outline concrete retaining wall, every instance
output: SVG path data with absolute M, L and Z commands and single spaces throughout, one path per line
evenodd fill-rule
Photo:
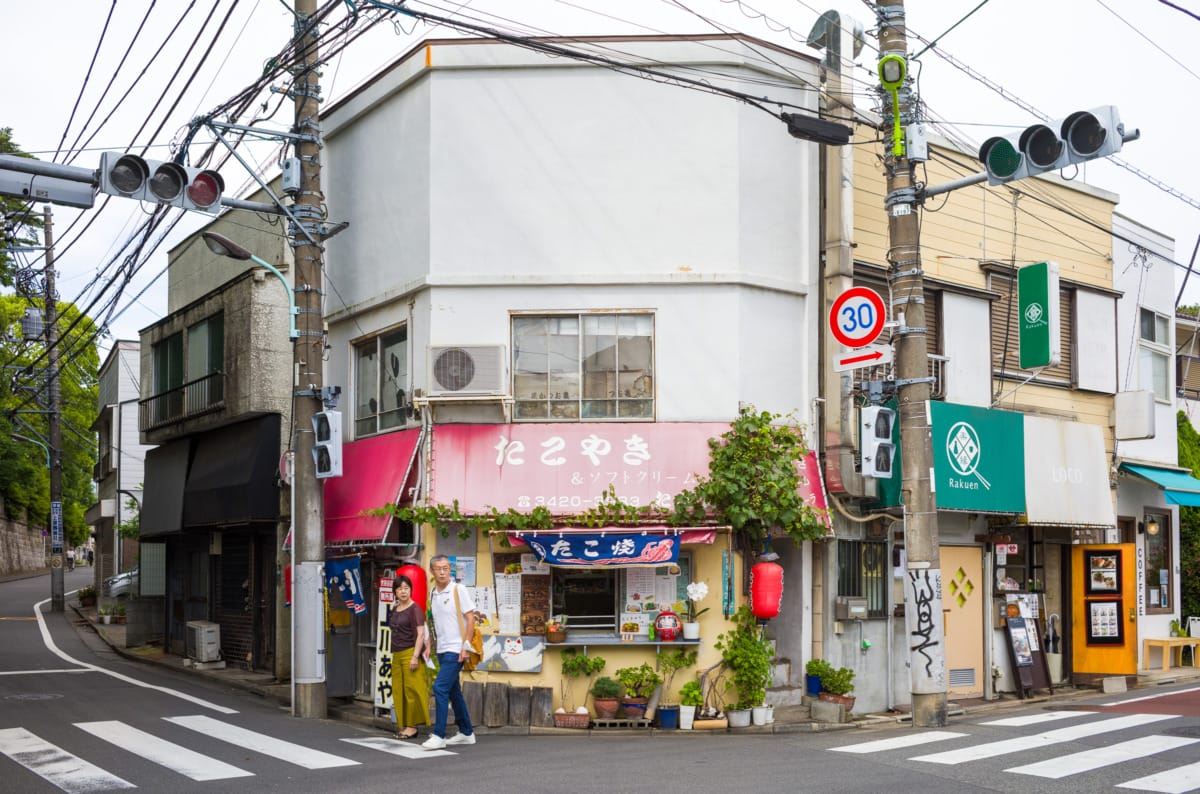
M 28 527 L 24 522 L 0 517 L 0 576 L 39 571 L 46 567 L 46 546 L 42 534 L 42 527 Z

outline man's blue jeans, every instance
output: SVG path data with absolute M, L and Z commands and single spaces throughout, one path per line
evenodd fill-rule
M 435 723 L 432 733 L 438 737 L 445 738 L 449 706 L 453 705 L 459 732 L 465 735 L 472 735 L 473 729 L 459 680 L 462 664 L 459 660 L 459 653 L 438 653 L 439 669 L 432 687 L 435 703 Z

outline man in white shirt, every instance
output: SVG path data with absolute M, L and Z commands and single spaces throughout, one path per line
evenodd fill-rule
M 442 749 L 448 745 L 473 745 L 476 740 L 459 680 L 460 671 L 467 656 L 463 638 L 472 636 L 475 624 L 475 604 L 469 590 L 452 581 L 450 560 L 446 555 L 436 555 L 429 563 L 435 582 L 429 597 L 439 668 L 432 687 L 435 703 L 435 722 L 431 735 L 421 746 L 428 750 Z M 453 705 L 458 733 L 447 740 L 445 736 L 449 705 Z

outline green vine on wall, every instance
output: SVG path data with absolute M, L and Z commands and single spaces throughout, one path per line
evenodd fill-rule
M 782 416 L 750 408 L 742 412 L 726 433 L 708 442 L 710 450 L 709 474 L 698 478 L 696 486 L 676 494 L 673 510 L 654 505 L 635 506 L 622 501 L 611 484 L 594 506 L 575 514 L 555 516 L 548 508 L 539 505 L 526 512 L 493 508 L 481 513 L 463 514 L 456 499 L 450 505 L 404 506 L 389 505 L 364 512 L 368 515 L 389 516 L 418 525 L 430 525 L 447 538 L 452 527 L 458 527 L 458 537 L 466 539 L 472 531 L 509 533 L 571 527 L 633 526 L 661 524 L 676 527 L 726 523 L 752 547 L 761 545 L 771 527 L 781 527 L 795 542 L 825 538 L 824 511 L 807 506 L 798 491 L 801 477 L 798 464 L 809 453 L 800 426 L 776 423 Z

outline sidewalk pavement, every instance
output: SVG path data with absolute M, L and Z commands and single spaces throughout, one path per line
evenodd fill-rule
M 74 623 L 78 632 L 93 631 L 118 654 L 126 658 L 197 676 L 274 701 L 282 708 L 290 708 L 290 683 L 279 683 L 273 675 L 229 666 L 222 669 L 198 669 L 185 657 L 165 652 L 160 644 L 126 648 L 126 625 L 99 623 L 96 607 L 81 607 L 76 599 L 69 598 L 66 605 L 80 617 Z M 849 722 L 822 721 L 813 717 L 807 696 L 803 705 L 775 706 L 773 724 L 730 729 L 731 734 L 775 734 L 829 731 L 905 723 L 912 720 L 907 706 L 901 706 L 891 712 L 872 714 L 852 714 Z M 1023 700 L 1012 694 L 1004 694 L 998 699 L 956 699 L 948 703 L 948 715 L 954 717 L 1043 704 L 1054 704 L 1098 693 L 1101 688 L 1062 686 Z M 387 716 L 378 716 L 372 703 L 350 699 L 330 699 L 327 717 L 390 733 L 395 730 L 394 724 Z M 1200 667 L 1173 667 L 1167 671 L 1157 668 L 1140 671 L 1132 688 L 1141 689 L 1200 679 Z M 578 729 L 508 726 L 493 728 L 476 726 L 480 734 L 541 735 L 581 735 Z M 628 728 L 629 732 L 684 736 L 706 734 L 710 731 L 665 731 L 655 728 Z M 621 729 L 590 729 L 589 734 L 611 734 Z

